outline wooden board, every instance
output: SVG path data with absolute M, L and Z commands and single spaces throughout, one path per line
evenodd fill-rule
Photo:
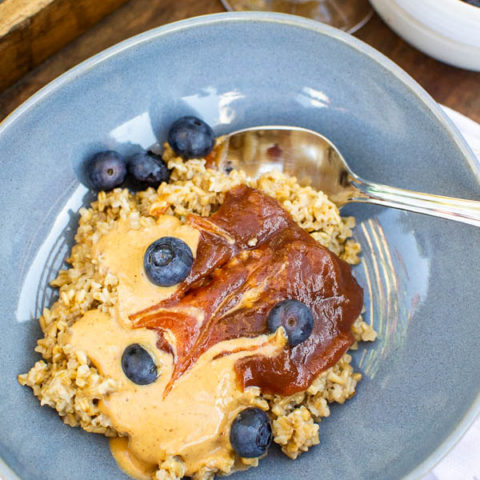
M 2 0 L 0 4 L 0 91 L 5 89 L 66 44 L 85 31 L 115 9 L 128 0 Z

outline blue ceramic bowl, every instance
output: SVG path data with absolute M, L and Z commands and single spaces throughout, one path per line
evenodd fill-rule
M 46 287 L 62 263 L 71 242 L 79 207 L 92 199 L 74 174 L 86 157 L 103 147 L 128 152 L 164 140 L 167 126 L 180 115 L 197 114 L 213 126 L 218 134 L 258 124 L 289 124 L 318 130 L 333 140 L 356 172 L 365 178 L 400 187 L 468 198 L 480 198 L 480 167 L 458 133 L 428 95 L 415 82 L 389 60 L 356 39 L 321 24 L 290 16 L 240 13 L 200 17 L 153 30 L 113 47 L 65 74 L 26 102 L 0 126 L 0 153 L 3 171 L 0 181 L 1 226 L 0 245 L 2 272 L 0 279 L 2 342 L 0 353 L 1 388 L 0 453 L 5 462 L 0 468 L 7 479 L 40 480 L 104 480 L 126 478 L 117 468 L 104 438 L 64 426 L 53 410 L 41 407 L 29 389 L 17 385 L 16 374 L 27 371 L 38 357 L 32 351 L 40 332 L 36 320 L 42 308 L 53 301 L 54 292 Z M 366 318 L 374 323 L 380 335 L 376 344 L 360 349 L 353 360 L 365 376 L 354 399 L 331 410 L 333 414 L 320 425 L 321 443 L 294 463 L 274 450 L 257 468 L 231 477 L 237 479 L 381 479 L 418 478 L 438 461 L 469 426 L 479 408 L 479 317 L 480 229 L 442 220 L 373 206 L 357 205 L 344 208 L 360 220 L 356 235 L 363 248 L 363 263 L 355 271 L 366 292 Z

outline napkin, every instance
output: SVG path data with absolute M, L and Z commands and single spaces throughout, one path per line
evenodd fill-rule
M 442 105 L 444 111 L 454 123 L 460 131 L 471 148 L 476 155 L 480 161 L 480 125 L 467 117 L 458 112 L 447 107 Z

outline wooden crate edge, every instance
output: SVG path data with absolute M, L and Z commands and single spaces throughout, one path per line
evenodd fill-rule
M 0 32 L 4 32 L 0 36 L 0 92 L 4 90 L 51 55 L 88 29 L 128 0 L 4 0 L 0 5 L 0 15 L 5 14 L 0 23 Z M 9 18 L 5 16 L 8 12 Z

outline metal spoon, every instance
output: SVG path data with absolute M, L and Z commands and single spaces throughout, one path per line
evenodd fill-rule
M 226 136 L 216 153 L 216 162 L 219 168 L 228 171 L 234 168 L 240 168 L 246 171 L 248 175 L 254 177 L 271 170 L 278 169 L 296 177 L 301 185 L 309 185 L 327 194 L 331 200 L 340 207 L 349 202 L 362 202 L 382 205 L 439 217 L 480 226 L 480 201 L 466 200 L 416 192 L 365 181 L 353 172 L 333 143 L 323 136 L 313 131 L 301 128 L 282 126 L 262 126 L 234 132 Z

